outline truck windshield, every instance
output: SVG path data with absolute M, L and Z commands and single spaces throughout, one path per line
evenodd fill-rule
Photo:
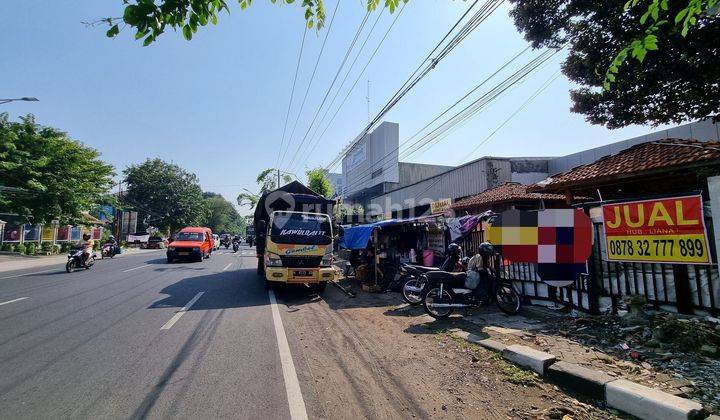
M 274 215 L 270 233 L 273 243 L 291 244 L 327 245 L 332 242 L 330 220 L 327 216 L 295 213 L 280 213 Z

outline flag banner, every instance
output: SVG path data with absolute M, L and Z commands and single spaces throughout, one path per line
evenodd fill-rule
M 502 213 L 490 222 L 487 228 L 486 237 L 498 250 L 504 259 L 513 262 L 537 263 L 537 272 L 543 282 L 556 287 L 563 287 L 572 284 L 586 269 L 586 263 L 592 251 L 592 222 L 581 209 L 550 209 L 538 211 L 509 210 Z
M 647 200 L 602 205 L 607 260 L 612 261 L 695 264 L 711 264 L 708 238 L 703 215 L 703 204 L 701 195 Z

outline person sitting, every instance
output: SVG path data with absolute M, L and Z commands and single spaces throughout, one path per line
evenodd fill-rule
M 490 275 L 495 275 L 495 271 L 492 263 L 495 252 L 491 243 L 487 242 L 483 242 L 479 248 L 479 253 L 471 258 L 468 263 L 468 272 L 473 271 L 478 273 L 479 277 L 479 281 L 478 285 L 475 289 L 475 293 L 483 300 L 487 300 L 488 294 L 489 296 Z
M 83 252 L 82 256 L 83 258 L 83 264 L 86 264 L 90 256 L 93 251 L 95 243 L 90 234 L 84 234 L 80 243 L 81 248 L 82 246 Z

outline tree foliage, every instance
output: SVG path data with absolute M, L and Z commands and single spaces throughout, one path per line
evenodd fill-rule
M 259 187 L 259 191 L 256 193 L 244 188 L 244 192 L 240 193 L 237 198 L 237 202 L 240 207 L 247 206 L 251 209 L 253 209 L 262 195 L 270 191 L 274 190 L 278 187 L 276 178 L 277 170 L 273 168 L 269 168 L 260 172 L 256 178 L 256 181 Z M 288 183 L 292 181 L 292 179 L 288 174 L 284 174 L 280 177 L 283 182 Z
M 123 173 L 127 184 L 127 192 L 122 198 L 123 204 L 127 207 L 147 215 L 149 223 L 163 230 L 168 229 L 172 230 L 187 226 L 201 225 L 206 217 L 206 209 L 202 191 L 197 176 L 172 163 L 168 163 L 156 157 L 156 159 L 147 159 L 144 163 L 129 166 Z
M 333 189 L 327 175 L 327 171 L 323 167 L 319 167 L 314 169 L 308 170 L 306 173 L 308 181 L 308 187 L 316 193 L 323 196 L 327 198 L 331 197 L 333 193 Z
M 214 25 L 218 23 L 219 17 L 222 12 L 230 13 L 230 7 L 227 0 L 121 0 L 125 6 L 122 18 L 106 18 L 100 20 L 110 25 L 106 35 L 110 37 L 115 37 L 120 33 L 121 27 L 127 25 L 135 30 L 135 39 L 142 40 L 143 45 L 147 46 L 154 42 L 169 27 L 177 31 L 181 31 L 184 38 L 190 41 L 200 27 L 204 27 L 210 23 Z M 304 11 L 304 16 L 308 28 L 314 28 L 321 29 L 324 25 L 326 15 L 323 0 L 296 0 Z M 384 6 L 393 12 L 400 3 L 409 0 L 384 0 Z M 367 0 L 366 6 L 369 11 L 376 10 L 381 0 Z M 240 9 L 244 10 L 252 4 L 252 0 L 237 0 Z M 271 3 L 295 3 L 295 0 L 270 0 Z
M 567 44 L 569 53 L 562 67 L 566 76 L 581 87 L 571 91 L 572 111 L 585 115 L 589 122 L 615 128 L 635 124 L 655 124 L 676 123 L 716 115 L 720 106 L 720 90 L 718 86 L 720 73 L 720 21 L 715 17 L 697 18 L 696 28 L 685 35 L 673 25 L 661 25 L 654 35 L 663 41 L 662 48 L 647 56 L 642 63 L 636 60 L 626 62 L 621 73 L 614 80 L 614 89 L 604 91 L 606 69 L 618 52 L 646 33 L 646 28 L 641 21 L 645 11 L 637 7 L 624 10 L 625 0 L 611 0 L 600 2 L 590 2 L 581 0 L 510 0 L 516 5 L 511 13 L 516 25 L 534 46 L 557 48 Z M 668 15 L 677 15 L 688 2 L 676 2 L 668 5 Z M 651 37 L 647 42 L 651 49 L 653 44 Z
M 240 215 L 232 204 L 219 194 L 208 192 L 203 194 L 207 211 L 207 216 L 203 225 L 209 227 L 216 233 L 244 234 L 246 226 L 245 218 Z
M 104 193 L 112 186 L 113 167 L 101 161 L 99 152 L 69 138 L 67 134 L 54 128 L 38 125 L 32 115 L 20 118 L 20 122 L 10 122 L 7 114 L 3 112 L 0 116 L 0 212 L 9 213 L 17 213 L 28 221 L 47 223 L 56 219 L 63 223 L 76 223 L 82 221 L 81 212 L 91 210 L 104 202 Z

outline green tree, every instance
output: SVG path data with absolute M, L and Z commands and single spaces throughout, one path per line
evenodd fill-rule
M 261 196 L 267 192 L 274 190 L 278 187 L 276 179 L 277 170 L 273 168 L 269 168 L 260 172 L 257 177 L 256 180 L 260 190 L 256 193 L 244 188 L 244 192 L 239 194 L 237 198 L 237 202 L 240 207 L 247 206 L 251 209 L 253 209 Z M 281 178 L 283 182 L 288 183 L 292 181 L 292 178 L 287 174 L 283 174 Z
M 333 189 L 327 175 L 327 171 L 323 167 L 319 167 L 314 169 L 308 170 L 306 173 L 308 181 L 308 187 L 316 193 L 323 196 L 327 198 L 331 197 L 333 193 Z
M 567 45 L 568 55 L 562 67 L 565 75 L 581 87 L 571 91 L 572 111 L 583 114 L 592 123 L 614 128 L 635 124 L 665 124 L 705 118 L 716 115 L 720 106 L 720 89 L 716 89 L 720 74 L 720 20 L 715 16 L 696 17 L 698 23 L 692 31 L 685 33 L 672 24 L 660 25 L 653 36 L 663 40 L 663 47 L 655 51 L 641 62 L 634 60 L 625 61 L 621 75 L 615 78 L 613 89 L 606 90 L 606 69 L 620 51 L 646 33 L 645 11 L 640 7 L 624 8 L 625 0 L 614 0 L 591 2 L 580 0 L 510 0 L 516 5 L 511 13 L 516 25 L 534 46 L 556 48 Z M 687 5 L 687 1 L 669 3 L 667 14 L 674 17 Z M 654 41 L 651 37 L 647 44 L 652 50 Z
M 206 209 L 202 191 L 197 176 L 172 163 L 168 163 L 156 157 L 156 159 L 147 159 L 144 163 L 129 166 L 123 173 L 127 184 L 127 192 L 122 198 L 122 203 L 128 208 L 133 209 L 148 216 L 149 223 L 163 230 L 172 230 L 186 226 L 200 225 L 206 217 Z
M 219 194 L 208 192 L 203 193 L 207 211 L 207 217 L 203 225 L 209 227 L 216 233 L 245 234 L 246 225 L 245 218 L 240 215 L 232 204 Z
M 181 31 L 186 40 L 190 40 L 200 27 L 208 25 L 208 23 L 217 24 L 220 13 L 224 11 L 229 13 L 230 9 L 227 0 L 121 0 L 125 6 L 122 18 L 107 18 L 98 20 L 110 25 L 106 35 L 113 38 L 119 34 L 122 26 L 128 26 L 135 29 L 135 39 L 142 40 L 144 46 L 149 45 L 165 32 L 167 27 Z M 324 0 L 302 0 L 298 2 L 304 11 L 304 15 L 308 28 L 323 28 L 325 19 Z M 394 11 L 401 1 L 405 2 L 409 0 L 384 0 L 384 6 Z M 368 11 L 376 10 L 381 0 L 367 0 L 367 7 Z M 243 11 L 252 4 L 252 0 L 236 0 Z M 285 0 L 278 3 L 294 3 L 296 0 Z M 269 0 L 277 4 L 278 0 Z
M 28 221 L 46 223 L 56 219 L 63 223 L 76 223 L 81 221 L 81 212 L 91 210 L 104 201 L 104 194 L 112 186 L 113 167 L 101 160 L 99 152 L 69 138 L 67 134 L 54 128 L 38 125 L 32 115 L 20 118 L 20 122 L 10 122 L 6 113 L 1 113 L 0 118 L 0 213 L 17 213 Z

